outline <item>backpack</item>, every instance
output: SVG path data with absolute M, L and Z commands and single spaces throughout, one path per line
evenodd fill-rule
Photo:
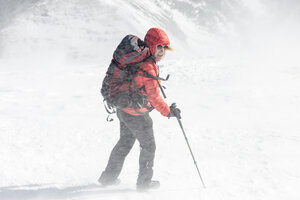
M 136 78 L 138 70 L 142 72 L 142 76 L 155 79 L 157 80 L 160 88 L 165 98 L 165 95 L 160 84 L 159 85 L 159 80 L 166 80 L 169 78 L 169 74 L 166 79 L 154 76 L 146 72 L 139 68 L 142 63 L 149 59 L 155 62 L 154 58 L 151 54 L 149 49 L 141 39 L 136 36 L 132 35 L 128 35 L 123 38 L 121 42 L 117 47 L 113 54 L 113 58 L 109 66 L 104 79 L 102 83 L 101 93 L 104 99 L 104 104 L 106 109 L 109 114 L 115 113 L 116 108 L 122 109 L 127 108 L 134 108 L 137 112 L 139 112 L 135 109 L 147 107 L 150 111 L 152 109 L 148 105 L 148 100 L 146 96 L 140 91 L 144 90 L 145 92 L 145 88 L 139 88 L 134 80 L 134 76 Z

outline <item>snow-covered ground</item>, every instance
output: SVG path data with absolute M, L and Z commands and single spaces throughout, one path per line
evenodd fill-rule
M 165 4 L 159 1 L 122 1 L 74 0 L 62 1 L 46 0 L 25 2 L 15 0 L 19 7 L 11 12 L 10 20 L 1 21 L 0 42 L 0 200 L 83 199 L 112 199 L 181 199 L 230 200 L 251 199 L 272 200 L 279 199 L 298 200 L 300 196 L 298 190 L 300 183 L 300 123 L 300 70 L 297 55 L 299 48 L 298 31 L 292 22 L 278 21 L 286 30 L 276 27 L 271 29 L 269 21 L 255 21 L 264 17 L 263 8 L 254 3 L 247 5 L 254 16 L 247 26 L 239 21 L 228 33 L 239 28 L 244 30 L 222 38 L 208 33 L 211 29 L 195 22 L 179 6 L 184 2 L 194 9 L 203 9 L 206 3 L 197 4 L 193 1 L 177 1 L 173 4 Z M 137 143 L 127 158 L 120 178 L 122 182 L 119 186 L 100 188 L 97 180 L 119 135 L 117 117 L 112 123 L 106 122 L 107 114 L 102 104 L 102 98 L 99 91 L 103 77 L 114 49 L 123 36 L 129 33 L 138 34 L 141 38 L 151 26 L 161 27 L 166 30 L 176 51 L 168 53 L 161 65 L 161 76 L 172 75 L 166 84 L 167 103 L 177 102 L 182 111 L 182 122 L 207 188 L 203 189 L 177 120 L 164 118 L 157 111 L 152 111 L 157 148 L 153 178 L 161 181 L 161 189 L 140 193 L 136 192 L 135 183 L 138 170 L 138 160 L 139 148 Z M 217 46 L 211 46 L 221 41 L 225 42 Z M 1 1 L 2 10 L 5 3 Z M 243 33 L 245 37 L 237 37 Z

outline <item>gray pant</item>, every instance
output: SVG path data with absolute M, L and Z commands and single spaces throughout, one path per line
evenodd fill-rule
M 121 110 L 117 110 L 117 115 L 120 121 L 120 139 L 114 147 L 110 155 L 108 163 L 105 170 L 102 174 L 99 180 L 102 184 L 108 183 L 108 184 L 115 181 L 119 175 L 122 169 L 124 162 L 125 158 L 128 154 L 132 148 L 134 144 L 136 139 L 139 141 L 141 150 L 139 160 L 139 173 L 137 181 L 137 185 L 142 185 L 150 183 L 153 175 L 153 163 L 155 155 L 155 151 L 156 147 L 155 142 L 153 131 L 153 123 L 151 118 L 148 113 L 144 115 L 140 115 L 136 116 L 128 114 Z

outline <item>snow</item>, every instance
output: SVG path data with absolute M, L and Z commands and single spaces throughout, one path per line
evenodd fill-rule
M 225 15 L 228 11 L 208 1 L 200 3 L 191 0 L 168 2 L 161 1 L 81 0 L 55 1 L 51 0 L 25 1 L 14 0 L 15 5 L 0 1 L 0 172 L 0 200 L 97 199 L 192 199 L 218 200 L 253 199 L 284 199 L 295 200 L 300 198 L 298 190 L 300 183 L 300 140 L 299 135 L 300 101 L 300 72 L 298 56 L 299 44 L 297 23 L 299 19 L 297 13 L 298 3 L 290 0 L 281 11 L 279 2 L 273 1 L 242 1 L 238 4 L 222 1 L 225 5 L 243 6 L 247 19 L 236 19 L 224 26 L 220 32 L 190 18 L 180 6 L 184 3 L 201 13 L 215 14 L 214 10 L 200 10 L 211 8 L 219 10 L 221 18 L 234 15 Z M 170 80 L 165 83 L 168 104 L 175 102 L 182 111 L 182 122 L 205 184 L 203 188 L 177 120 L 164 118 L 156 111 L 152 112 L 157 147 L 154 170 L 154 179 L 161 181 L 161 189 L 140 193 L 135 190 L 135 182 L 137 177 L 139 148 L 137 143 L 126 159 L 119 186 L 101 188 L 96 181 L 105 167 L 112 148 L 117 141 L 119 134 L 117 117 L 112 123 L 106 122 L 107 114 L 102 104 L 102 98 L 99 92 L 102 80 L 114 49 L 123 37 L 129 33 L 143 37 L 148 28 L 157 26 L 166 30 L 176 51 L 167 53 L 166 58 L 160 63 L 162 76 L 171 75 Z M 284 18 L 279 17 L 286 9 L 291 8 L 290 14 Z M 218 16 L 205 16 L 214 21 Z

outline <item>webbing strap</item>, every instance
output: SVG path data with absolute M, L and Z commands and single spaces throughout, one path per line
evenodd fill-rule
M 133 84 L 134 82 L 135 92 L 136 92 L 142 95 L 143 95 L 141 92 L 141 91 L 143 87 L 141 88 L 139 88 L 135 80 L 134 79 L 133 77 L 132 80 Z M 147 105 L 148 111 L 144 113 L 137 111 L 137 108 L 134 108 L 134 111 L 139 114 L 145 114 L 149 112 L 150 112 L 150 107 L 149 109 Z M 139 106 L 142 108 L 142 107 L 140 104 Z
M 112 108 L 109 106 L 108 107 L 107 101 L 105 98 L 103 101 L 105 109 L 106 109 L 107 113 L 112 114 L 116 113 L 116 110 Z
M 156 77 L 141 69 L 138 69 L 138 71 L 140 71 L 144 73 L 146 75 L 140 75 L 140 76 L 154 79 L 156 80 L 162 93 L 164 98 L 167 98 L 163 88 L 159 82 L 159 80 L 166 81 L 168 80 L 169 76 L 169 74 L 166 79 L 160 77 Z

